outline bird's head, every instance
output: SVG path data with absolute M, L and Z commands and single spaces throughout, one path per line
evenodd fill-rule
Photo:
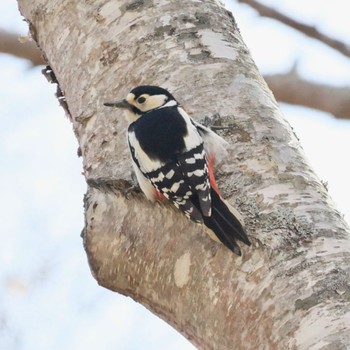
M 143 86 L 139 86 L 131 90 L 125 99 L 109 102 L 104 103 L 105 106 L 121 108 L 125 109 L 127 113 L 127 116 L 130 121 L 134 121 L 144 114 L 152 110 L 160 108 L 166 106 L 174 106 L 178 105 L 176 100 L 166 89 L 156 86 L 145 85 Z

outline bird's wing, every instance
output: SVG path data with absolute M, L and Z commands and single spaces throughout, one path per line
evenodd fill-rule
M 218 164 L 226 158 L 228 153 L 227 150 L 229 143 L 209 128 L 191 119 L 196 128 L 197 128 L 198 132 L 203 140 L 204 144 L 204 148 L 206 152 L 208 159 L 211 159 L 215 165 Z
M 203 141 L 198 132 L 197 128 L 192 122 L 189 116 L 180 108 L 175 111 L 164 108 L 156 111 L 147 115 L 149 125 L 153 123 L 152 133 L 143 134 L 139 133 L 139 136 L 146 138 L 149 142 L 154 133 L 154 144 L 162 138 L 162 148 L 171 149 L 169 142 L 178 142 L 164 136 L 166 129 L 162 124 L 163 121 L 168 120 L 174 124 L 177 119 L 182 125 L 185 121 L 186 128 L 183 136 L 183 148 L 172 156 L 171 160 L 161 160 L 163 155 L 160 149 L 154 150 L 152 156 L 145 152 L 142 146 L 145 139 L 137 139 L 134 130 L 137 130 L 137 121 L 135 127 L 132 127 L 128 135 L 129 146 L 134 162 L 145 178 L 149 180 L 153 186 L 191 219 L 198 222 L 203 222 L 202 216 L 209 216 L 211 212 L 210 186 L 206 156 L 203 146 Z M 149 119 L 151 118 L 158 119 L 157 123 Z M 163 128 L 155 132 L 154 128 L 159 128 Z M 149 190 L 148 186 L 144 186 L 148 192 Z M 176 123 L 172 126 L 176 129 Z
M 151 172 L 146 173 L 145 175 L 156 189 L 168 199 L 190 219 L 196 222 L 203 222 L 202 215 L 191 200 L 194 192 L 187 181 L 188 180 L 184 175 L 182 167 L 176 160 L 172 162 L 169 162 L 160 168 Z
M 134 159 L 132 159 L 132 162 L 135 174 L 139 185 L 142 191 L 145 195 L 150 201 L 160 200 L 164 200 L 164 198 L 160 193 L 149 180 L 148 177 L 147 179 L 136 164 Z

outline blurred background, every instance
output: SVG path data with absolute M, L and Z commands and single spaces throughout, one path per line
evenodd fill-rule
M 15 37 L 28 35 L 27 25 L 19 14 L 15 0 L 2 0 L 0 4 L 0 51 L 13 53 L 0 53 L 0 165 L 1 220 L 0 271 L 0 350 L 109 349 L 144 350 L 195 349 L 192 345 L 172 328 L 132 300 L 99 287 L 90 273 L 80 234 L 83 227 L 83 197 L 86 187 L 82 172 L 81 160 L 77 155 L 77 144 L 70 124 L 54 95 L 56 87 L 48 83 L 41 73 L 42 66 L 33 64 L 30 60 L 16 57 L 11 46 Z M 329 191 L 340 210 L 349 222 L 350 162 L 347 155 L 350 149 L 350 65 L 349 60 L 350 30 L 346 0 L 325 1 L 321 0 L 262 0 L 258 3 L 250 0 L 226 1 L 226 7 L 231 10 L 255 61 L 279 100 L 283 112 L 298 136 L 309 160 L 322 181 L 328 184 Z

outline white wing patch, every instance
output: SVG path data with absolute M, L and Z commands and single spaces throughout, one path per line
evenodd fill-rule
M 174 176 L 175 172 L 173 169 L 169 171 L 165 176 L 167 179 L 170 179 Z
M 145 153 L 136 137 L 135 133 L 132 131 L 128 133 L 128 139 L 130 144 L 134 149 L 138 159 L 142 159 L 142 163 L 140 163 L 140 167 L 142 172 L 144 173 L 148 173 L 154 171 L 158 169 L 164 165 L 165 164 L 158 160 L 153 160 L 149 158 L 149 156 Z
M 170 191 L 175 193 L 179 190 L 180 186 L 180 185 L 184 183 L 184 180 L 180 180 L 179 182 L 176 182 L 171 186 Z
M 200 169 L 198 169 L 192 172 L 188 172 L 187 175 L 190 177 L 194 175 L 199 177 L 204 175 L 204 170 Z
M 195 164 L 196 160 L 195 158 L 189 158 L 184 161 L 188 164 Z
M 196 127 L 192 122 L 191 119 L 185 111 L 180 107 L 178 107 L 178 110 L 181 115 L 186 123 L 186 125 L 188 133 L 184 138 L 185 146 L 187 151 L 188 151 L 195 148 L 203 142 L 201 137 Z

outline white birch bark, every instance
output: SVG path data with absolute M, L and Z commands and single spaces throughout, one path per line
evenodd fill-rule
M 85 216 L 84 243 L 93 275 L 102 286 L 132 297 L 172 325 L 200 349 L 345 349 L 350 347 L 350 256 L 349 229 L 320 182 L 311 169 L 291 128 L 283 118 L 273 97 L 259 73 L 240 35 L 233 17 L 214 1 L 158 1 L 144 0 L 116 1 L 104 0 L 88 1 L 19 0 L 20 10 L 31 26 L 32 33 L 54 72 L 67 101 L 71 121 L 83 155 L 84 173 L 89 185 L 85 201 Z M 133 191 L 127 200 L 124 193 L 129 185 L 131 166 L 125 138 L 126 123 L 120 112 L 104 108 L 103 102 L 112 98 L 123 98 L 132 87 L 141 84 L 154 84 L 168 88 L 196 118 L 220 113 L 222 124 L 233 124 L 233 128 L 222 135 L 231 143 L 229 160 L 217 175 L 224 195 L 244 216 L 248 233 L 254 244 L 250 248 L 243 246 L 243 258 L 236 257 L 229 250 L 208 238 L 201 227 L 191 222 L 167 205 L 149 203 L 142 194 Z

